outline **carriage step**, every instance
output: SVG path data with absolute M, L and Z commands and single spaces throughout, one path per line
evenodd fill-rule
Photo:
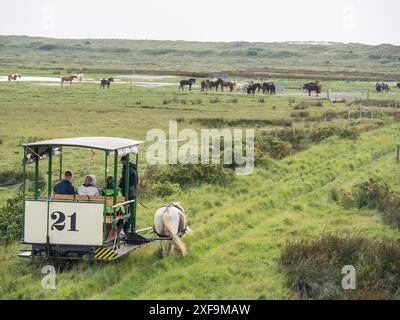
M 95 250 L 94 256 L 95 260 L 101 261 L 105 261 L 110 260 L 116 257 L 117 257 L 118 254 L 113 250 L 109 248 L 99 248 Z
M 113 250 L 109 248 L 98 248 L 95 252 L 95 257 L 94 255 L 95 260 L 100 261 L 112 261 L 117 259 L 138 248 L 142 246 L 139 245 L 127 245 L 125 246 L 115 250 Z
M 148 239 L 142 236 L 141 236 L 134 232 L 130 233 L 128 233 L 126 239 L 126 243 L 129 245 L 141 245 L 149 243 L 153 241 L 153 239 Z
M 18 257 L 25 258 L 32 258 L 32 252 L 30 251 L 26 251 L 28 252 L 25 252 L 18 254 Z

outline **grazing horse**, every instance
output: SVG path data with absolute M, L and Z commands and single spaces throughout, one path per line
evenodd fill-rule
M 261 87 L 263 92 L 263 94 L 276 95 L 276 87 L 274 82 L 264 82 Z
M 229 81 L 223 81 L 223 79 L 220 83 L 222 93 L 223 91 L 224 93 L 224 89 L 225 87 L 229 89 L 229 93 L 230 91 L 231 93 L 236 85 L 236 83 Z
M 210 88 L 210 80 L 203 80 L 201 83 L 201 92 L 204 92 L 209 90 Z
M 399 88 L 400 90 L 400 83 L 397 83 L 397 88 Z
M 111 83 L 115 81 L 114 80 L 113 78 L 109 78 L 107 79 L 102 79 L 100 84 L 100 88 L 105 89 L 106 86 L 108 90 L 109 88 Z
M 163 257 L 167 256 L 168 254 L 172 252 L 175 246 L 178 253 L 182 256 L 187 255 L 187 250 L 185 245 L 181 239 L 185 233 L 189 231 L 187 218 L 184 210 L 182 206 L 178 203 L 172 203 L 168 205 L 157 210 L 154 219 L 153 227 L 155 232 L 161 237 L 171 237 L 167 251 L 160 240 L 160 244 Z
M 322 91 L 323 86 L 321 85 L 323 84 L 318 81 L 316 82 L 307 83 L 305 84 L 300 87 L 301 92 L 307 91 L 309 92 L 309 96 L 311 96 L 311 92 L 314 91 L 316 92 L 317 98 Z
M 61 80 L 61 86 L 63 86 L 63 83 L 66 82 L 70 82 L 70 86 L 71 85 L 73 80 L 78 78 L 76 77 L 78 76 L 72 75 L 74 76 L 70 76 L 62 77 Z
M 250 94 L 255 95 L 256 90 L 258 90 L 258 93 L 261 89 L 261 84 L 259 83 L 253 83 L 252 85 L 251 83 L 247 89 L 247 94 Z
M 17 79 L 17 78 L 21 78 L 21 74 L 9 74 L 8 76 L 8 80 L 9 82 L 14 81 L 18 80 Z
M 242 91 L 247 92 L 247 90 L 252 83 L 253 82 L 238 82 L 240 83 L 236 83 L 236 88 L 237 92 Z
M 77 75 L 77 78 L 79 82 L 82 82 L 83 78 L 84 78 L 84 74 L 82 73 L 81 73 Z
M 180 81 L 179 91 L 180 90 L 184 91 L 184 86 L 189 86 L 189 90 L 190 92 L 193 84 L 195 84 L 196 80 L 197 79 L 192 78 L 188 80 L 184 80 Z
M 224 80 L 219 78 L 217 79 L 213 79 L 209 81 L 209 86 L 210 90 L 213 90 L 213 88 L 216 88 L 216 91 L 218 91 L 218 87 L 224 82 Z

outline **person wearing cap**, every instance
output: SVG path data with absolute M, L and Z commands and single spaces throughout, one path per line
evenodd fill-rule
M 63 195 L 74 195 L 76 194 L 75 189 L 71 182 L 72 178 L 72 172 L 70 171 L 65 171 L 64 175 L 64 179 L 60 181 L 54 185 L 53 190 L 54 194 Z
M 131 200 L 135 199 L 136 195 L 136 190 L 138 182 L 138 179 L 137 168 L 135 164 L 130 162 L 128 165 L 129 165 L 129 182 L 128 199 Z M 123 196 L 125 197 L 127 193 L 125 189 L 126 185 L 125 180 L 126 164 L 127 166 L 126 160 L 126 156 L 121 157 L 121 162 L 123 166 L 122 175 L 119 182 L 119 187 Z
M 126 197 L 127 194 L 128 196 L 128 200 L 134 200 L 136 197 L 136 192 L 138 181 L 137 166 L 133 163 L 128 163 L 128 165 L 126 160 L 127 160 L 126 156 L 122 156 L 124 157 L 121 157 L 121 162 L 123 166 L 122 175 L 119 182 L 119 187 L 123 196 Z M 130 166 L 129 167 L 129 173 L 128 177 L 129 181 L 129 191 L 125 190 L 125 185 L 126 165 Z M 129 222 L 125 222 L 123 226 L 123 231 L 126 235 L 127 234 L 131 226 Z

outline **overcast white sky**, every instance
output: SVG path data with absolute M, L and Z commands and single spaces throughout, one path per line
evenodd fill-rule
M 211 0 L 37 0 L 0 0 L 0 35 L 24 35 L 66 38 L 112 38 L 135 39 L 187 40 L 202 41 L 322 41 L 355 42 L 374 44 L 388 43 L 400 44 L 399 16 L 400 0 Z

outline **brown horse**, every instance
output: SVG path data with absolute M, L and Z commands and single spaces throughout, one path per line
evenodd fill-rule
M 225 81 L 219 78 L 217 79 L 215 79 L 209 80 L 209 89 L 212 90 L 214 89 L 212 88 L 216 88 L 216 91 L 218 91 L 218 87 Z
M 204 92 L 209 90 L 210 88 L 210 80 L 205 80 L 201 82 L 201 92 Z
M 17 79 L 17 78 L 21 78 L 21 74 L 9 74 L 8 76 L 8 80 L 9 82 L 14 81 L 18 80 Z
M 100 88 L 105 89 L 107 87 L 108 90 L 112 82 L 114 82 L 114 78 L 109 78 L 107 79 L 102 79 L 100 84 Z
M 220 84 L 222 93 L 223 91 L 224 93 L 224 88 L 228 88 L 230 93 L 231 92 L 232 92 L 234 88 L 237 85 L 233 82 L 229 81 L 221 81 Z
M 317 98 L 322 91 L 323 87 L 321 82 L 317 81 L 315 82 L 307 83 L 301 86 L 300 91 L 301 89 L 301 92 L 307 91 L 309 92 L 309 96 L 311 96 L 311 92 L 314 91 L 316 92 Z
M 71 85 L 73 80 L 77 79 L 77 76 L 73 75 L 74 76 L 70 76 L 62 77 L 61 80 L 61 86 L 63 86 L 63 83 L 66 82 L 70 82 L 70 86 Z

